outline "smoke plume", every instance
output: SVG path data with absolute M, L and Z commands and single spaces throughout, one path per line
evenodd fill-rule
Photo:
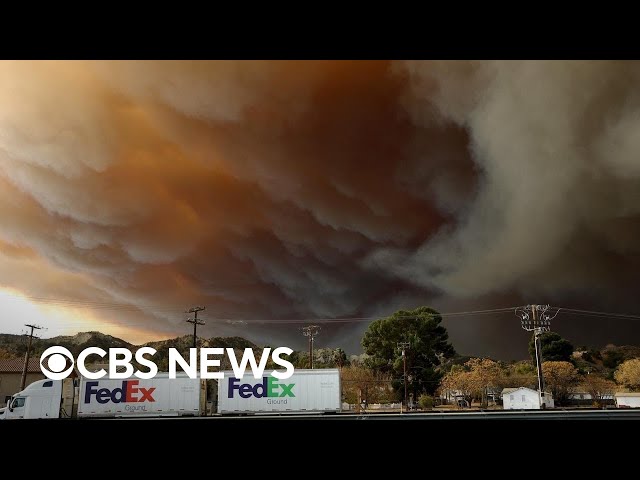
M 195 304 L 206 304 L 204 335 L 239 334 L 258 341 L 303 344 L 295 324 L 237 324 L 216 319 L 296 319 L 377 316 L 427 303 L 445 312 L 497 307 L 531 302 L 635 312 L 640 253 L 640 62 L 314 62 L 248 61 L 186 62 L 0 62 L 0 285 L 34 296 L 105 304 L 92 313 L 105 321 L 141 326 L 168 334 L 187 333 L 181 311 Z M 456 348 L 464 353 L 520 357 L 526 337 L 515 317 L 450 320 L 448 324 Z M 640 341 L 632 322 L 600 321 L 560 323 L 559 330 L 575 342 Z M 355 350 L 365 322 L 325 328 L 323 343 Z

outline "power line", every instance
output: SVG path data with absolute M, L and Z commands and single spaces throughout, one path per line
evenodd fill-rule
M 21 295 L 25 298 L 41 304 L 54 306 L 82 308 L 98 310 L 110 310 L 119 311 L 136 310 L 140 311 L 149 310 L 153 313 L 164 313 L 183 312 L 178 306 L 158 305 L 149 304 L 139 305 L 129 303 L 67 299 L 26 295 Z M 386 317 L 386 316 L 373 316 L 318 318 L 292 318 L 288 319 L 276 318 L 239 318 L 223 317 L 208 319 L 215 323 L 244 324 L 254 323 L 265 324 L 293 324 L 316 323 L 332 324 L 368 322 Z M 563 307 L 553 307 L 556 314 L 561 313 L 576 316 L 589 316 L 605 318 L 614 318 L 632 320 L 640 320 L 640 315 L 611 312 L 592 311 L 583 309 L 575 309 Z M 518 306 L 500 308 L 454 312 L 443 312 L 432 315 L 444 318 L 452 319 L 456 317 L 466 317 L 503 314 L 514 311 Z M 395 315 L 394 318 L 416 318 L 416 315 Z M 60 322 L 59 325 L 67 324 L 71 325 L 74 322 Z M 10 294 L 18 299 L 22 296 Z M 138 323 L 135 325 L 149 325 L 145 323 Z M 117 325 L 125 325 L 123 322 Z
M 627 319 L 640 320 L 640 315 L 626 314 L 620 313 L 606 312 L 602 312 L 585 310 L 565 308 L 564 307 L 558 309 L 565 313 L 573 314 L 577 315 L 594 316 L 602 317 L 621 318 Z
M 387 317 L 376 316 L 374 317 L 364 317 L 300 319 L 252 319 L 208 318 L 209 322 L 215 324 L 242 325 L 247 326 L 253 324 L 292 325 L 309 323 L 310 320 L 323 325 L 354 323 L 363 323 L 370 322 L 374 320 L 386 318 Z M 573 316 L 584 317 L 608 318 L 624 320 L 640 320 L 640 316 L 627 315 L 621 316 L 615 314 L 602 312 L 576 311 L 568 309 L 559 309 L 561 314 Z M 152 324 L 148 322 L 91 322 L 89 326 L 96 327 L 148 327 Z M 440 316 L 445 318 L 458 317 L 462 315 L 469 317 L 484 315 L 484 312 L 465 312 L 461 313 L 440 314 Z M 88 325 L 85 321 L 78 320 L 76 321 L 64 321 L 56 322 L 56 326 L 62 327 L 66 326 L 71 327 Z M 512 307 L 507 309 L 500 309 L 499 314 L 508 313 L 512 314 L 516 310 Z M 417 318 L 413 316 L 397 316 L 394 318 Z M 464 320 L 469 320 L 469 318 L 464 318 Z

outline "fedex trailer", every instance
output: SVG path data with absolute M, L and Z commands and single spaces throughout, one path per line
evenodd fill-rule
M 225 415 L 234 414 L 278 414 L 339 412 L 341 408 L 341 396 L 340 373 L 338 369 L 296 369 L 294 373 L 290 378 L 281 380 L 267 374 L 257 379 L 250 374 L 238 379 L 232 371 L 224 371 L 224 378 L 219 380 L 218 387 L 218 413 Z
M 203 395 L 206 388 L 205 382 L 197 379 L 192 379 L 185 375 L 172 379 L 166 373 L 157 375 L 152 379 L 145 379 L 131 378 L 122 380 L 118 379 L 109 379 L 91 380 L 83 378 L 80 385 L 80 396 L 78 404 L 78 417 L 113 417 L 136 416 L 199 416 L 201 411 Z
M 176 379 L 170 379 L 167 373 L 159 373 L 152 379 L 139 379 L 135 377 L 124 379 L 111 379 L 105 378 L 97 380 L 86 379 L 42 380 L 33 383 L 10 399 L 0 415 L 0 419 L 71 418 L 102 417 L 126 417 L 199 416 L 205 411 L 206 399 L 206 383 L 202 380 L 189 378 L 186 374 L 178 374 Z

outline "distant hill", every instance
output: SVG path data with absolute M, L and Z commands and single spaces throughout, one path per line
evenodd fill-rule
M 177 349 L 184 358 L 188 358 L 189 349 L 193 347 L 193 337 L 189 335 L 185 335 L 177 338 L 153 342 L 138 346 L 133 346 L 132 350 L 146 346 L 154 348 L 158 352 L 153 356 L 154 361 L 161 371 L 168 371 L 168 352 L 171 347 Z M 237 358 L 241 357 L 245 348 L 249 348 L 256 349 L 256 355 L 260 347 L 241 337 L 213 337 L 209 339 L 199 339 L 198 347 L 217 348 L 234 348 Z M 221 356 L 221 369 L 230 369 L 231 366 L 226 356 Z
M 254 348 L 258 348 L 257 345 L 241 337 L 213 337 L 208 339 L 199 339 L 198 346 L 214 348 L 225 348 L 230 347 L 235 349 Z M 149 342 L 138 347 L 146 346 L 154 348 L 157 350 L 166 350 L 169 348 L 175 348 L 179 350 L 187 349 L 193 347 L 193 337 L 190 335 L 183 336 L 161 341 Z
M 134 345 L 119 338 L 98 332 L 92 331 L 90 332 L 82 332 L 72 336 L 58 336 L 50 338 L 34 340 L 31 352 L 33 356 L 37 356 L 51 346 L 60 345 L 70 350 L 75 357 L 87 347 L 99 347 L 106 350 L 110 348 L 127 348 L 134 352 L 139 348 L 146 346 L 158 349 L 158 359 L 163 358 L 169 348 L 177 348 L 184 356 L 192 346 L 192 336 L 188 335 L 162 341 L 150 342 L 140 345 Z M 23 358 L 28 344 L 26 337 L 22 335 L 0 334 L 0 358 Z M 213 337 L 208 339 L 199 337 L 198 347 L 224 348 L 229 347 L 241 350 L 245 348 L 259 348 L 255 344 L 241 337 Z
M 37 358 L 46 349 L 51 346 L 60 345 L 70 350 L 75 357 L 84 349 L 92 346 L 99 347 L 105 350 L 116 347 L 127 348 L 134 353 L 140 348 L 146 346 L 154 348 L 157 352 L 153 358 L 160 371 L 168 371 L 168 352 L 171 347 L 177 349 L 184 358 L 188 358 L 190 349 L 193 341 L 191 334 L 165 340 L 150 342 L 140 345 L 134 345 L 119 338 L 93 331 L 91 332 L 82 332 L 72 336 L 59 336 L 46 339 L 38 339 L 33 342 L 31 351 L 32 357 Z M 232 337 L 198 338 L 198 347 L 221 348 L 233 348 L 238 359 L 242 357 L 245 347 L 260 350 L 262 347 L 242 337 Z M 22 335 L 0 334 L 0 359 L 24 358 L 28 340 Z M 315 365 L 320 368 L 336 368 L 337 349 L 316 349 L 315 354 Z M 304 351 L 294 351 L 289 358 L 296 368 L 309 368 L 308 352 Z M 226 370 L 231 369 L 231 364 L 226 354 L 219 358 L 221 362 L 221 369 Z M 271 358 L 267 363 L 267 368 L 276 368 Z M 345 363 L 349 362 L 345 355 Z
M 620 364 L 627 360 L 635 358 L 640 358 L 640 346 L 622 346 L 608 345 L 600 350 L 595 349 L 581 348 L 574 352 L 572 360 L 579 370 L 584 373 L 591 372 L 599 373 L 613 379 L 613 373 Z
M 70 350 L 75 356 L 84 349 L 90 346 L 99 347 L 105 349 L 117 347 L 132 348 L 133 345 L 119 338 L 97 332 L 82 332 L 72 336 L 60 336 L 44 339 L 37 339 L 32 342 L 32 355 L 40 355 L 43 351 L 52 346 L 57 345 L 63 346 Z M 9 358 L 19 357 L 21 358 L 25 355 L 27 346 L 27 338 L 22 335 L 0 334 L 0 357 Z

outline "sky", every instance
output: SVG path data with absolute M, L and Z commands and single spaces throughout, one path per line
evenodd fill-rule
M 368 320 L 425 304 L 449 313 L 540 303 L 599 311 L 640 314 L 637 296 L 640 256 L 640 62 L 547 61 L 3 61 L 0 70 L 0 333 L 21 333 L 26 322 L 45 325 L 44 336 L 96 329 L 136 343 L 190 333 L 185 309 L 204 305 L 202 336 L 240 335 L 258 342 L 304 348 L 300 327 L 316 319 L 359 318 L 323 327 L 315 345 L 342 347 L 355 354 Z M 454 345 L 460 353 L 511 358 L 525 358 L 527 337 L 513 313 L 445 318 Z M 577 344 L 640 343 L 640 324 L 634 320 L 559 315 L 552 327 Z

